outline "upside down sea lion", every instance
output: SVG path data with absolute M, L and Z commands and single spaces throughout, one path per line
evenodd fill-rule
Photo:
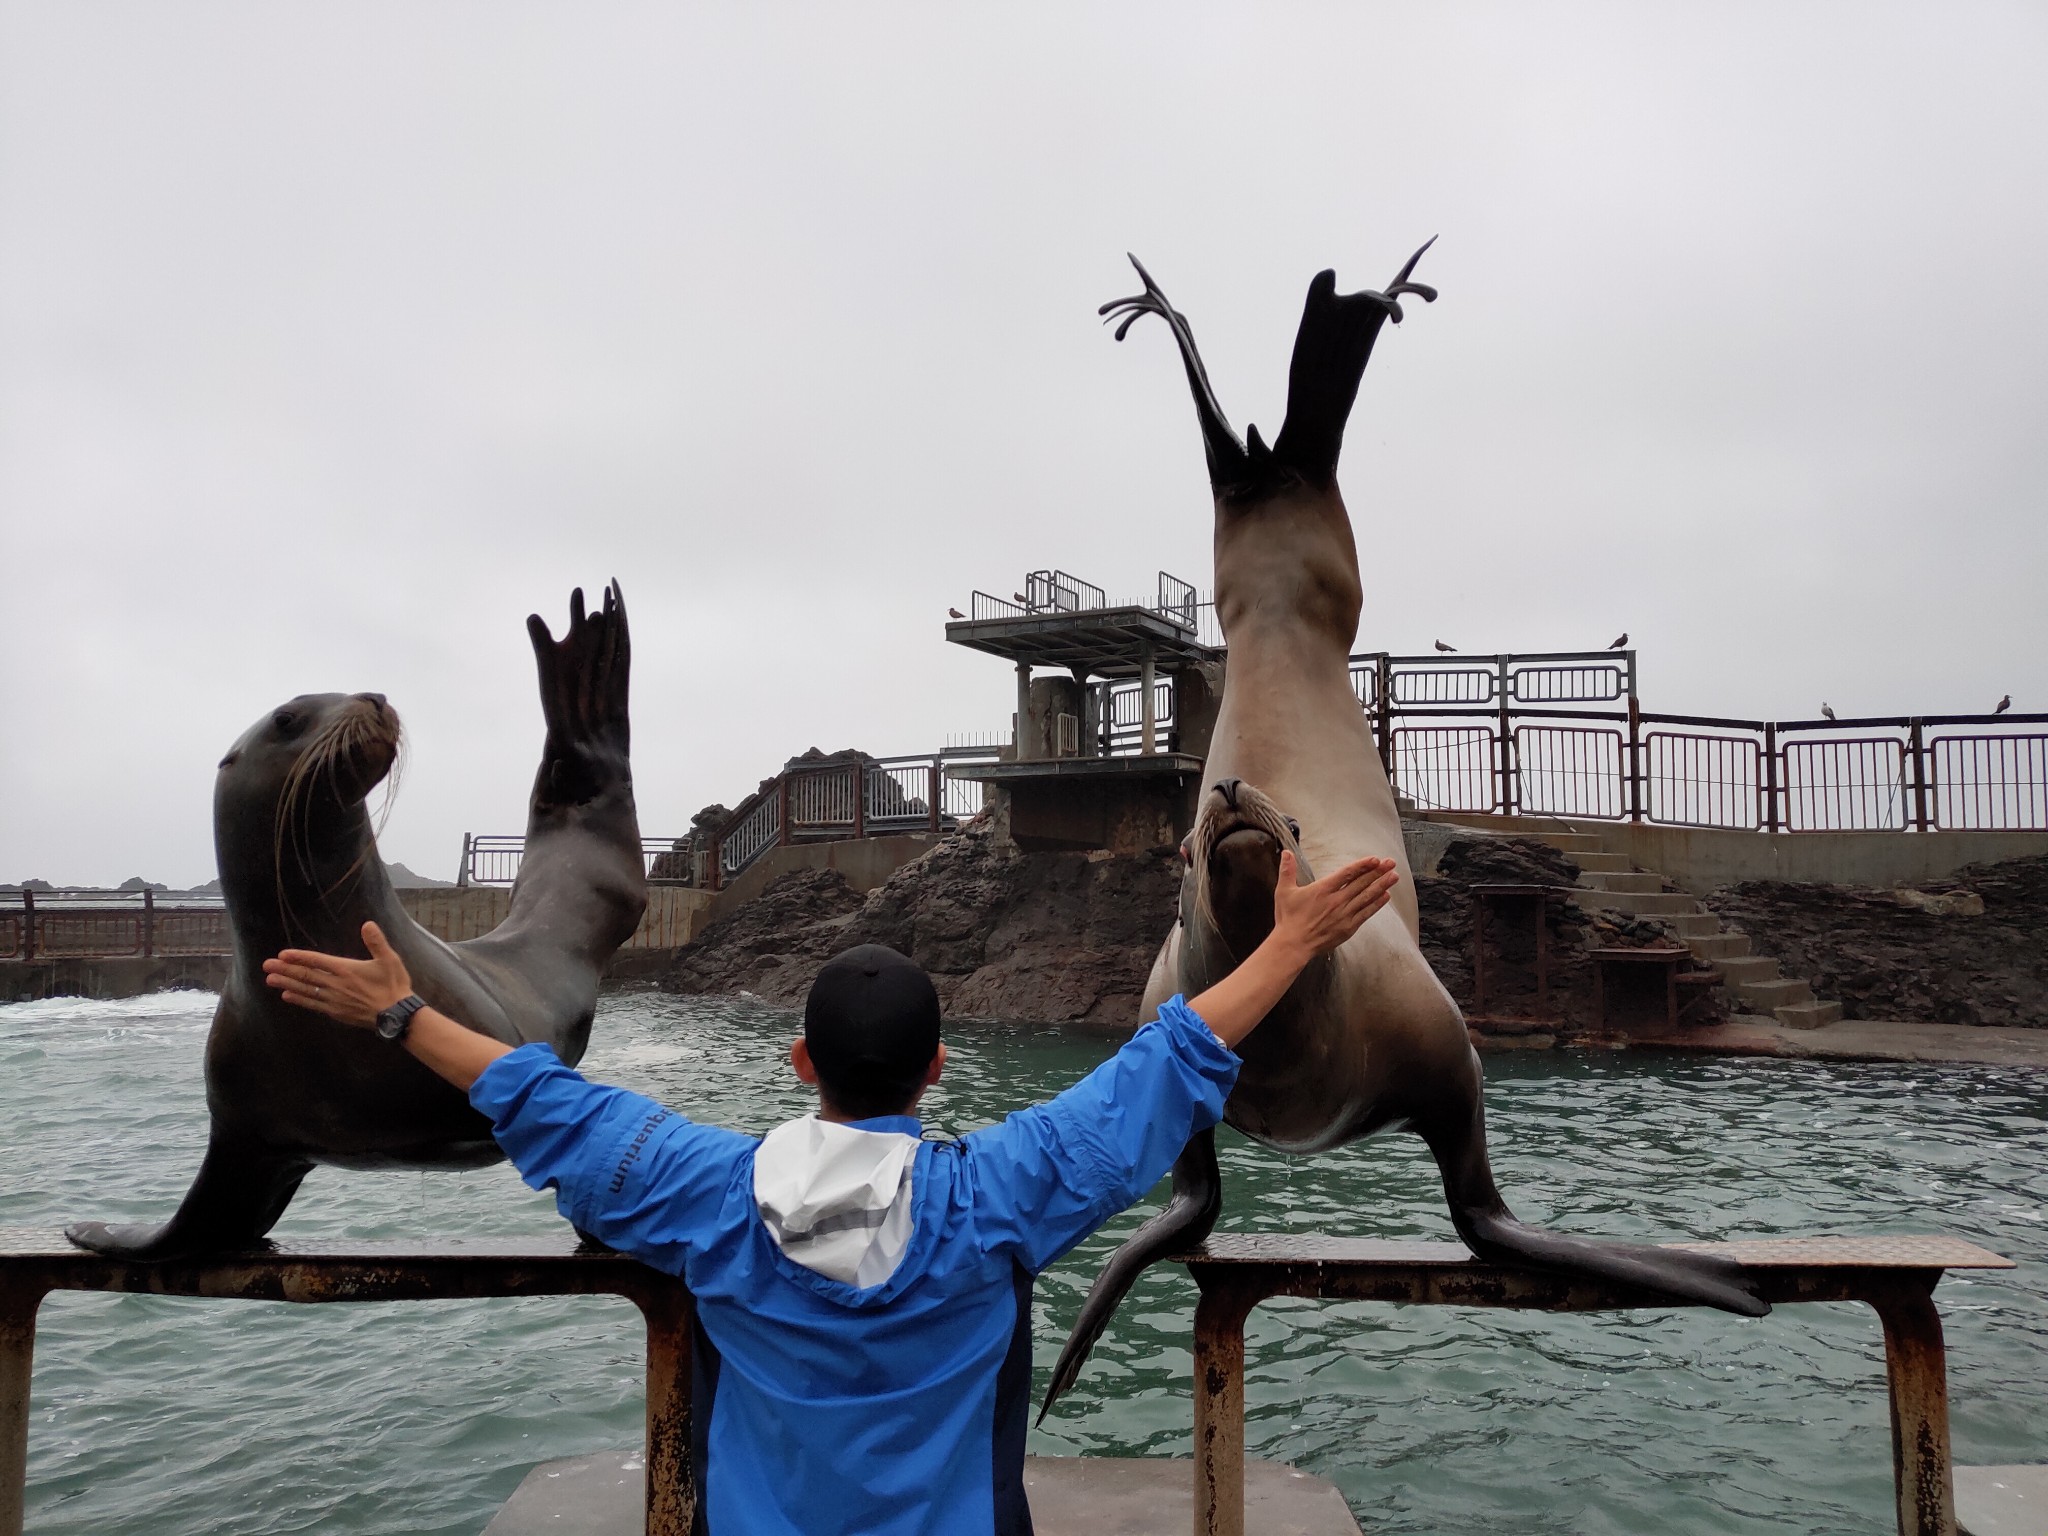
M 376 1036 L 289 1005 L 263 980 L 262 961 L 290 946 L 363 957 L 362 924 L 375 920 L 404 961 L 420 995 L 443 1012 L 508 1045 L 545 1041 L 572 1065 L 586 1048 L 600 979 L 609 957 L 635 930 L 647 900 L 629 757 L 629 640 L 622 598 L 614 582 L 597 613 L 586 614 L 581 589 L 572 596 L 570 628 L 558 643 L 538 615 L 527 620 L 538 663 L 546 740 L 531 799 L 525 849 L 506 920 L 485 937 L 449 945 L 408 917 L 379 858 L 366 798 L 397 761 L 400 721 L 381 694 L 314 694 L 290 700 L 251 727 L 220 762 L 215 795 L 215 846 L 234 953 L 207 1044 L 205 1071 L 211 1132 L 199 1173 L 175 1214 L 163 1225 L 74 1224 L 66 1233 L 78 1246 L 123 1258 L 158 1261 L 252 1245 L 272 1228 L 315 1163 L 355 1168 L 470 1168 L 500 1159 L 488 1120 L 406 1051 Z
M 1215 499 L 1215 605 L 1228 647 L 1225 681 L 1196 822 L 1185 844 L 1180 918 L 1154 962 L 1142 1015 L 1176 992 L 1194 996 L 1230 972 L 1270 931 L 1281 849 L 1296 851 L 1301 881 L 1363 855 L 1394 859 L 1402 876 L 1391 903 L 1335 952 L 1314 963 L 1239 1049 L 1244 1066 L 1224 1112 L 1229 1125 L 1284 1152 L 1317 1152 L 1391 1128 L 1421 1135 L 1438 1163 L 1456 1232 L 1480 1258 L 1615 1279 L 1654 1293 L 1756 1316 L 1769 1310 L 1735 1264 L 1705 1255 L 1555 1234 L 1517 1222 L 1495 1186 L 1486 1151 L 1481 1069 L 1459 1010 L 1419 951 L 1417 908 L 1395 801 L 1347 670 L 1363 594 L 1351 524 L 1335 480 L 1342 435 L 1376 336 L 1407 294 L 1434 301 L 1435 290 L 1409 280 L 1420 250 L 1386 290 L 1339 296 L 1330 270 L 1312 280 L 1292 357 L 1285 423 L 1269 449 L 1253 427 L 1241 443 L 1219 408 L 1187 325 L 1141 267 L 1144 293 L 1103 307 L 1123 337 L 1141 315 L 1160 315 L 1175 335 L 1198 412 Z M 1046 1406 L 1069 1387 L 1123 1295 L 1146 1265 L 1205 1238 L 1221 1210 L 1213 1131 L 1194 1138 L 1174 1168 L 1171 1202 L 1114 1254 L 1093 1285 L 1053 1375 Z

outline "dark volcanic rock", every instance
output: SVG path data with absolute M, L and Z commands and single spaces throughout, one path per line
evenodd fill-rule
M 882 943 L 911 957 L 931 973 L 948 1015 L 1053 1022 L 1082 1021 L 1132 1029 L 1153 957 L 1174 919 L 1179 884 L 1177 859 L 1170 848 L 1126 857 L 1079 853 L 1025 853 L 995 844 L 988 821 L 977 819 L 861 899 L 835 871 L 805 871 L 783 876 L 681 952 L 664 986 L 689 993 L 747 991 L 774 1001 L 800 1004 L 818 964 L 841 949 L 859 943 Z
M 804 869 L 783 874 L 727 916 L 706 927 L 692 943 L 680 949 L 661 985 L 667 990 L 690 994 L 750 992 L 775 1001 L 801 1002 L 820 963 L 853 942 L 842 937 L 850 918 L 862 907 L 862 898 L 837 870 Z
M 1810 981 L 1819 997 L 1841 1000 L 1846 1018 L 2048 1028 L 2048 856 L 1971 867 L 1907 890 L 1879 890 L 1775 881 L 1746 882 L 1705 898 L 1709 908 L 1748 934 L 1756 952 L 1778 959 L 1788 972 Z

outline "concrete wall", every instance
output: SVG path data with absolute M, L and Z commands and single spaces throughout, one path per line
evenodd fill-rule
M 483 936 L 504 921 L 509 912 L 511 891 L 505 887 L 401 889 L 399 896 L 408 913 L 428 931 L 451 943 Z M 707 920 L 714 901 L 712 893 L 685 887 L 649 886 L 647 910 L 638 929 L 624 947 L 630 950 L 672 950 L 690 941 Z
M 927 832 L 853 840 L 801 843 L 772 847 L 711 899 L 708 912 L 691 930 L 692 937 L 704 924 L 726 914 L 757 894 L 781 874 L 800 869 L 837 869 L 856 892 L 864 893 L 884 883 L 895 871 L 929 850 L 939 840 Z
M 225 982 L 230 958 L 225 955 L 153 958 L 128 957 L 99 959 L 75 957 L 0 961 L 0 1004 L 55 997 L 122 998 L 169 990 L 218 990 Z
M 1770 833 L 1606 823 L 1577 823 L 1572 830 L 1602 833 L 1609 849 L 1625 854 L 1636 867 L 1658 871 L 1687 891 L 1700 895 L 1748 880 L 1763 879 L 1888 888 L 1946 876 L 1967 865 L 2048 854 L 2048 832 L 1830 832 Z

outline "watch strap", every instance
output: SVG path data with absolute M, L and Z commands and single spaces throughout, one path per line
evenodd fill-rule
M 380 1036 L 395 1043 L 402 1042 L 409 1030 L 414 1016 L 428 1004 L 415 994 L 403 998 L 376 1015 L 376 1029 Z

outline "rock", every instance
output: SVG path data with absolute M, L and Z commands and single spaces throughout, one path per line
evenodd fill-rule
M 398 861 L 386 865 L 392 886 L 397 889 L 427 889 L 454 888 L 455 882 L 439 880 L 417 874 Z
M 1748 934 L 1756 952 L 1778 959 L 1788 973 L 1806 978 L 1820 997 L 1839 1000 L 1848 1019 L 2048 1028 L 2048 887 L 2048 856 L 1967 867 L 1951 877 L 1906 889 L 1866 889 L 1776 881 L 1749 881 L 1706 897 L 1706 905 Z
M 170 889 L 168 885 L 156 882 L 149 882 L 138 876 L 123 881 L 114 889 L 126 893 L 133 893 L 166 891 Z
M 800 1003 L 820 962 L 859 942 L 884 944 L 914 959 L 931 974 L 949 1016 L 1045 1022 L 1082 1022 L 1131 1030 L 1157 948 L 1174 920 L 1180 880 L 1173 850 L 1107 857 L 1082 853 L 1027 853 L 995 843 L 991 822 L 979 817 L 861 899 L 834 870 L 785 874 L 681 951 L 663 986 L 690 993 L 750 991 L 773 1002 Z

